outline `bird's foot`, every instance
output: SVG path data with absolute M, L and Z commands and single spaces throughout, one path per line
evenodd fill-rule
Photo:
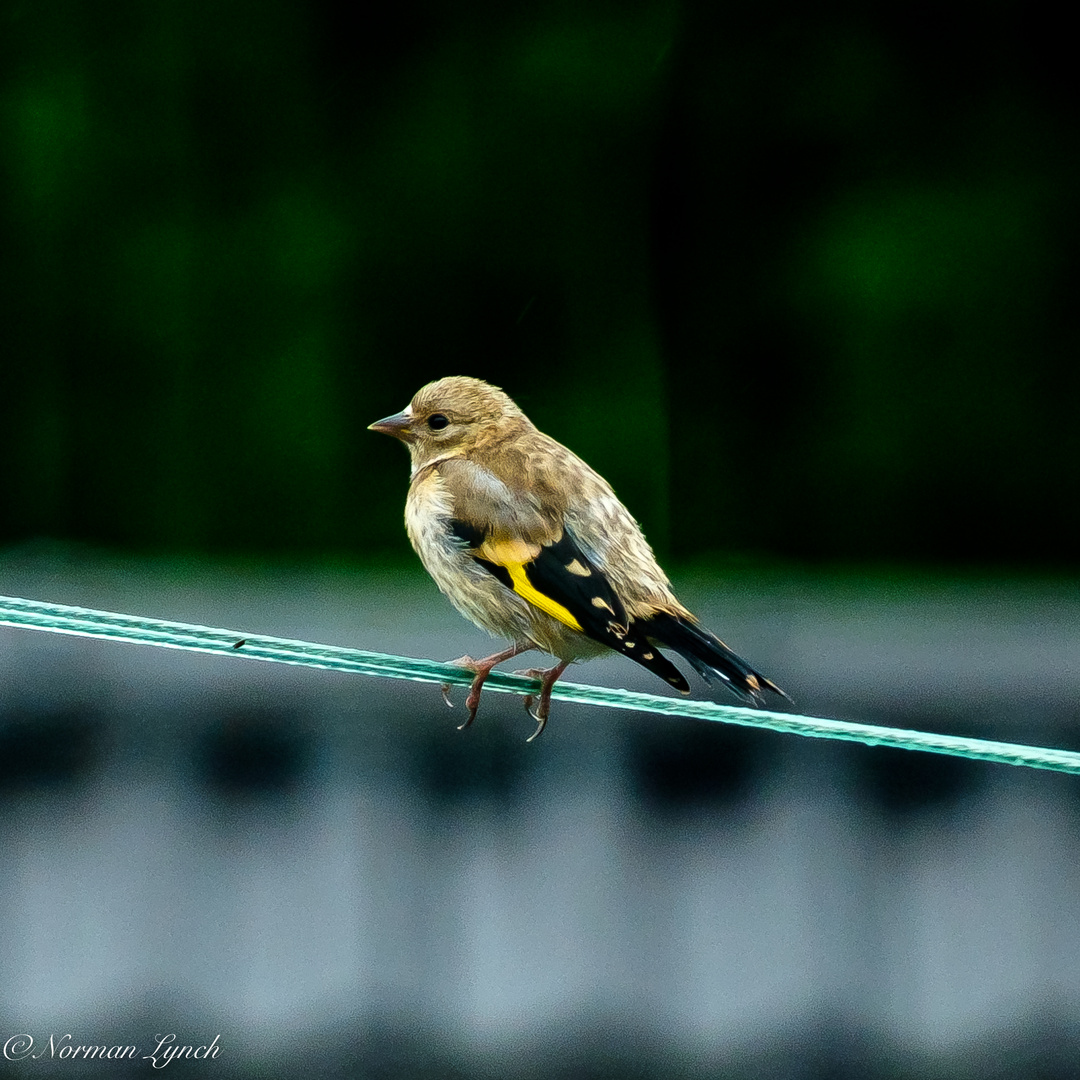
M 515 670 L 513 674 L 526 678 L 534 679 L 542 683 L 547 673 L 546 670 L 537 668 Z M 524 696 L 523 701 L 526 712 L 534 719 L 540 719 L 533 713 L 533 704 L 537 699 L 537 695 L 532 692 Z
M 481 690 L 487 677 L 497 660 L 490 658 L 478 661 L 466 655 L 448 662 L 453 665 L 471 671 L 474 675 L 465 704 L 468 714 L 465 720 L 458 726 L 458 730 L 463 730 L 472 724 L 475 719 L 479 704 Z M 453 708 L 453 703 L 450 698 L 451 684 L 447 683 L 440 686 L 444 702 L 448 707 Z
M 537 723 L 537 728 L 526 741 L 531 742 L 538 738 L 545 728 L 549 716 L 551 693 L 555 683 L 569 665 L 569 661 L 563 661 L 554 667 L 546 670 L 537 668 L 515 671 L 514 674 L 539 680 L 541 684 L 539 695 L 527 694 L 524 699 L 525 710 Z M 537 706 L 533 709 L 534 701 Z
M 451 664 L 472 672 L 474 676 L 465 703 L 468 714 L 465 720 L 458 726 L 458 730 L 463 730 L 472 724 L 478 711 L 482 689 L 487 678 L 496 665 L 532 647 L 529 643 L 517 643 L 509 648 L 491 656 L 478 660 L 466 655 L 450 662 Z M 452 684 L 441 684 L 441 690 L 443 698 L 448 707 L 454 707 L 449 695 Z

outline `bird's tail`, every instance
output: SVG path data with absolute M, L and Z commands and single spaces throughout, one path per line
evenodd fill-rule
M 708 683 L 719 679 L 746 702 L 761 707 L 764 703 L 764 691 L 769 691 L 790 701 L 787 694 L 770 680 L 755 670 L 744 660 L 732 651 L 717 637 L 691 619 L 665 613 L 658 613 L 643 621 L 647 638 L 659 646 L 669 648 L 683 656 Z

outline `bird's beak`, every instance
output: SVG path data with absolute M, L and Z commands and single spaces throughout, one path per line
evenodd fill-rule
M 412 422 L 413 418 L 404 411 L 368 425 L 370 430 L 392 436 L 409 443 L 413 439 Z

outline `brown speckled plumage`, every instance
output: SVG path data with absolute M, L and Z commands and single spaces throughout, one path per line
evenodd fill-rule
M 654 647 L 661 644 L 683 654 L 703 676 L 718 676 L 745 699 L 760 705 L 762 689 L 783 693 L 704 629 L 678 600 L 638 525 L 606 481 L 566 447 L 539 431 L 502 390 L 472 377 L 444 377 L 420 389 L 404 412 L 370 426 L 405 441 L 412 460 L 412 477 L 405 509 L 408 536 L 429 573 L 460 612 L 482 628 L 516 643 L 513 653 L 534 646 L 560 659 L 560 665 L 545 675 L 536 716 L 542 729 L 548 711 L 551 686 L 568 663 L 615 648 L 688 693 L 684 677 Z M 471 721 L 490 663 L 462 658 L 477 673 L 469 703 Z

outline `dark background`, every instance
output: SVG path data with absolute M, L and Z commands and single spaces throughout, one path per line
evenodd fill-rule
M 6 479 L 0 542 L 48 537 L 137 550 L 349 558 L 402 549 L 403 454 L 364 425 L 401 407 L 423 382 L 450 373 L 472 374 L 502 384 L 542 426 L 607 474 L 660 549 L 681 559 L 731 551 L 768 558 L 1075 566 L 1078 552 L 1076 278 L 1078 174 L 1068 32 L 1037 5 L 995 2 L 968 19 L 960 9 L 897 5 L 550 4 L 526 10 L 513 5 L 406 3 L 364 14 L 338 3 L 49 2 L 0 7 L 0 326 L 3 336 L 0 449 Z
M 1080 676 L 1076 106 L 1072 20 L 1037 5 L 614 3 L 400 3 L 390 7 L 238 0 L 0 2 L 0 593 L 417 656 L 481 655 L 491 643 L 452 612 L 420 570 L 403 534 L 406 454 L 365 425 L 401 408 L 423 382 L 454 372 L 490 379 L 607 477 L 644 526 L 687 603 L 812 714 L 1076 748 Z M 514 698 L 486 695 L 477 724 L 459 735 L 435 688 L 0 628 L 0 1077 L 48 1067 L 1 1056 L 16 1033 L 153 1048 L 155 1031 L 200 1044 L 221 1033 L 223 1058 L 189 1066 L 186 1075 L 648 1080 L 1073 1080 L 1080 1072 L 1080 798 L 1072 777 L 557 703 L 541 741 Z M 573 680 L 663 690 L 616 656 L 573 673 Z

